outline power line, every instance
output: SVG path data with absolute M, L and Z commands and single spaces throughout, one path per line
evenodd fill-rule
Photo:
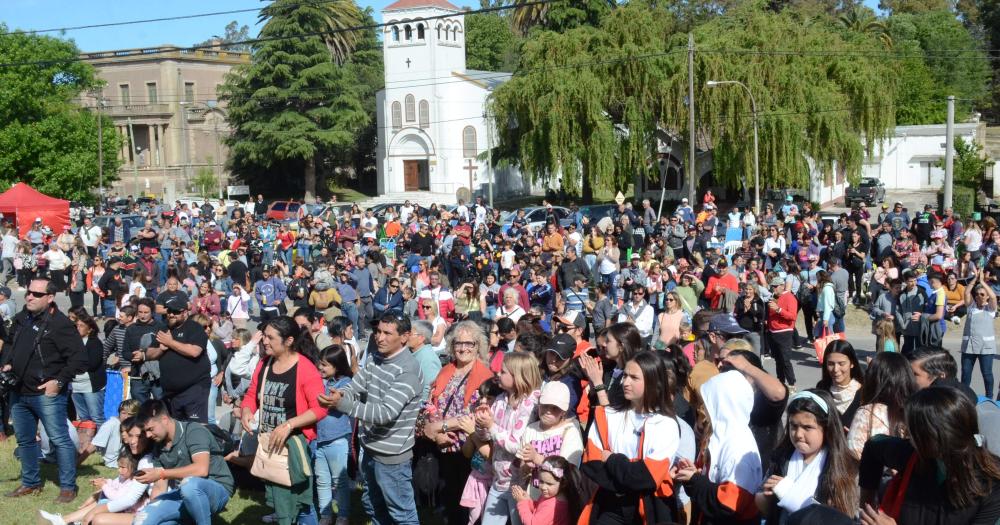
M 151 23 L 164 22 L 184 20 L 207 17 L 226 15 L 239 14 L 251 12 L 259 12 L 265 8 L 249 8 L 244 9 L 221 11 L 147 19 L 102 23 L 56 28 L 32 30 L 17 30 L 8 32 L 3 34 L 16 35 L 28 35 L 53 32 L 64 32 L 98 28 L 115 27 Z M 303 2 L 295 4 L 287 4 L 287 7 L 296 7 L 306 5 L 317 5 L 321 4 L 332 3 L 337 0 L 313 0 L 315 1 Z
M 228 42 L 226 46 L 251 45 L 267 42 L 308 38 L 313 37 L 333 35 L 348 32 L 373 30 L 394 25 L 399 22 L 384 22 L 371 24 L 291 35 L 260 37 L 240 41 Z M 455 13 L 416 18 L 407 20 L 408 23 L 424 22 L 474 14 L 483 14 L 555 3 L 563 0 L 535 0 L 531 2 L 483 8 Z M 88 57 L 79 56 L 65 59 L 0 63 L 0 67 L 41 66 L 53 65 L 100 60 L 102 57 Z M 187 47 L 177 47 L 176 50 L 190 52 L 217 47 L 217 44 L 200 44 Z M 125 50 L 120 54 L 116 54 L 114 58 L 126 58 L 134 56 L 147 56 L 143 49 L 137 50 Z

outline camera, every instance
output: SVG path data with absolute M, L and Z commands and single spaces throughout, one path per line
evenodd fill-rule
M 18 379 L 12 371 L 0 372 L 0 397 L 2 397 L 16 388 L 19 383 Z

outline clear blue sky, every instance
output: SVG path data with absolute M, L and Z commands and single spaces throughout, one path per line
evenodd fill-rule
M 6 24 L 8 29 L 35 30 L 205 13 L 212 12 L 260 8 L 264 3 L 258 0 L 140 0 L 134 3 L 116 0 L 0 0 L 0 23 Z M 185 46 L 206 40 L 213 35 L 221 35 L 229 21 L 236 20 L 251 27 L 251 36 L 256 36 L 259 30 L 256 12 L 203 17 L 183 20 L 75 30 L 64 32 L 63 37 L 73 39 L 82 51 L 95 51 L 156 46 L 166 44 Z M 379 10 L 393 0 L 358 0 L 362 7 L 372 6 L 380 20 Z M 451 0 L 457 5 L 473 5 L 478 6 L 478 2 Z M 877 9 L 878 0 L 865 0 L 865 4 Z M 58 32 L 48 33 L 59 36 Z
M 134 3 L 116 0 L 0 0 L 0 21 L 10 29 L 34 30 L 215 12 L 248 9 L 258 9 L 265 4 L 258 0 L 143 0 Z M 234 19 L 251 27 L 251 36 L 255 36 L 259 30 L 256 12 L 195 18 L 191 19 L 69 31 L 61 36 L 74 40 L 81 50 L 86 51 L 147 47 L 168 44 L 186 46 L 208 39 L 213 35 L 222 34 L 226 25 Z M 389 4 L 389 0 L 359 0 L 361 7 L 373 6 L 378 18 L 378 10 Z M 59 36 L 58 32 L 46 33 Z

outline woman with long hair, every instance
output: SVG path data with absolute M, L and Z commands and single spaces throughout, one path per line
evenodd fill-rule
M 260 444 L 273 454 L 286 450 L 290 457 L 294 454 L 309 457 L 309 443 L 317 437 L 315 423 L 327 415 L 327 409 L 319 405 L 318 398 L 325 390 L 325 385 L 312 359 L 306 355 L 309 348 L 314 350 L 315 344 L 307 329 L 303 329 L 289 316 L 280 316 L 269 321 L 263 329 L 263 339 L 266 356 L 262 358 L 252 376 L 250 386 L 243 400 L 241 420 L 245 432 L 257 431 Z M 276 523 L 287 525 L 296 522 L 300 516 L 314 515 L 312 477 L 300 463 L 289 460 L 289 466 L 292 485 L 288 487 L 264 480 L 268 501 L 275 502 Z M 259 409 L 258 423 L 254 429 L 253 420 Z M 282 395 L 270 395 L 271 392 L 282 392 Z M 269 395 L 261 395 L 266 390 Z
M 581 369 L 588 382 L 585 393 L 588 405 L 586 422 L 592 420 L 592 411 L 598 406 L 607 406 L 620 402 L 623 398 L 623 387 L 621 373 L 626 363 L 645 348 L 640 334 L 634 323 L 616 323 L 598 333 L 597 340 L 597 355 L 583 354 L 578 359 Z M 578 413 L 584 412 L 581 408 Z
M 479 402 L 479 389 L 482 384 L 493 379 L 493 373 L 486 364 L 489 354 L 488 340 L 479 325 L 472 321 L 459 321 L 448 333 L 445 344 L 452 361 L 443 367 L 431 385 L 430 397 L 418 417 L 417 435 L 427 440 L 441 467 L 440 480 L 444 483 L 440 495 L 445 507 L 447 523 L 464 523 L 468 521 L 468 509 L 460 505 L 461 496 L 471 469 L 470 461 L 462 454 L 462 448 L 469 437 L 461 428 L 461 419 L 470 416 Z
M 817 297 L 816 312 L 818 319 L 813 332 L 814 339 L 824 336 L 824 332 L 832 333 L 834 325 L 835 317 L 833 311 L 836 305 L 836 293 L 835 288 L 830 278 L 830 274 L 826 270 L 821 270 L 816 275 L 816 284 L 815 288 Z
M 359 361 L 363 358 L 359 344 L 355 337 L 353 323 L 345 316 L 341 315 L 331 319 L 327 326 L 327 332 L 331 339 L 330 344 L 335 344 L 343 346 L 347 353 L 352 369 L 355 374 L 360 367 Z
M 978 360 L 983 379 L 986 397 L 992 399 L 994 390 L 993 359 L 997 352 L 994 321 L 997 311 L 997 296 L 989 287 L 979 283 L 982 272 L 981 270 L 966 289 L 964 301 L 967 306 L 968 317 L 965 324 L 961 349 L 961 381 L 967 386 L 971 385 L 973 370 Z
M 768 525 L 784 524 L 790 515 L 814 502 L 831 507 L 848 517 L 854 517 L 858 503 L 858 492 L 856 483 L 857 467 L 847 449 L 841 420 L 834 406 L 834 401 L 825 390 L 806 390 L 795 394 L 789 398 L 784 436 L 773 456 L 770 468 L 761 491 L 756 494 L 755 500 Z
M 96 320 L 80 307 L 76 312 L 75 321 L 78 334 L 82 339 L 87 358 L 87 367 L 73 378 L 71 398 L 79 421 L 78 429 L 81 439 L 81 449 L 86 448 L 98 429 L 104 422 L 104 407 L 105 387 L 107 382 L 102 341 L 99 338 L 99 331 Z
M 623 363 L 623 394 L 613 405 L 597 407 L 594 413 L 594 424 L 589 428 L 581 472 L 598 487 L 577 522 L 582 525 L 620 523 L 670 523 L 678 521 L 675 486 L 671 474 L 671 464 L 680 444 L 680 427 L 675 417 L 673 401 L 676 379 L 666 360 L 651 352 L 640 352 Z
M 208 280 L 203 280 L 198 287 L 198 294 L 192 299 L 190 307 L 191 313 L 204 315 L 212 320 L 217 320 L 221 311 L 221 303 L 218 295 L 212 291 L 212 288 Z
M 680 338 L 680 325 L 682 321 L 689 318 L 682 308 L 679 295 L 675 292 L 671 291 L 666 293 L 664 301 L 664 311 L 659 314 L 659 335 L 658 340 L 665 345 L 669 345 L 678 342 Z
M 828 344 L 825 350 L 821 378 L 815 387 L 830 394 L 841 419 L 843 429 L 849 428 L 855 413 L 860 404 L 864 374 L 854 348 L 849 342 L 842 340 L 837 340 Z
M 754 352 L 759 355 L 761 351 L 761 341 L 760 334 L 764 331 L 766 312 L 766 308 L 758 293 L 757 285 L 746 282 L 741 284 L 741 294 L 736 300 L 735 308 L 733 314 L 739 325 L 748 332 L 745 336 L 751 344 Z
M 103 312 L 101 291 L 98 284 L 106 269 L 103 256 L 98 255 L 93 258 L 92 265 L 87 271 L 86 278 L 87 289 L 90 290 L 92 299 L 92 311 L 95 318 L 100 320 Z
M 1000 462 L 979 439 L 980 430 L 975 406 L 963 393 L 951 387 L 931 386 L 912 395 L 905 405 L 905 422 L 910 431 L 909 439 L 896 437 L 873 440 L 865 446 L 859 468 L 859 483 L 861 490 L 861 520 L 864 525 L 893 523 L 922 525 L 927 524 L 942 524 L 957 525 L 995 523 L 1000 519 Z M 889 485 L 877 508 L 874 501 L 886 468 L 900 473 Z
M 912 369 L 905 357 L 898 353 L 882 352 L 874 357 L 866 370 L 861 393 L 861 404 L 856 412 L 848 433 L 848 446 L 855 459 L 860 459 L 864 446 L 873 436 L 882 435 L 904 437 L 908 434 L 903 411 L 906 400 L 917 388 Z

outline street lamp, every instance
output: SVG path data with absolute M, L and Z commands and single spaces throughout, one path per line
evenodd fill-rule
M 726 85 L 737 85 L 743 88 L 750 98 L 752 108 L 753 128 L 754 154 L 755 195 L 755 214 L 760 214 L 760 184 L 759 161 L 758 122 L 758 115 L 756 103 L 751 91 L 745 84 L 739 81 L 730 80 L 716 81 L 710 80 L 706 82 L 706 87 L 714 87 Z

